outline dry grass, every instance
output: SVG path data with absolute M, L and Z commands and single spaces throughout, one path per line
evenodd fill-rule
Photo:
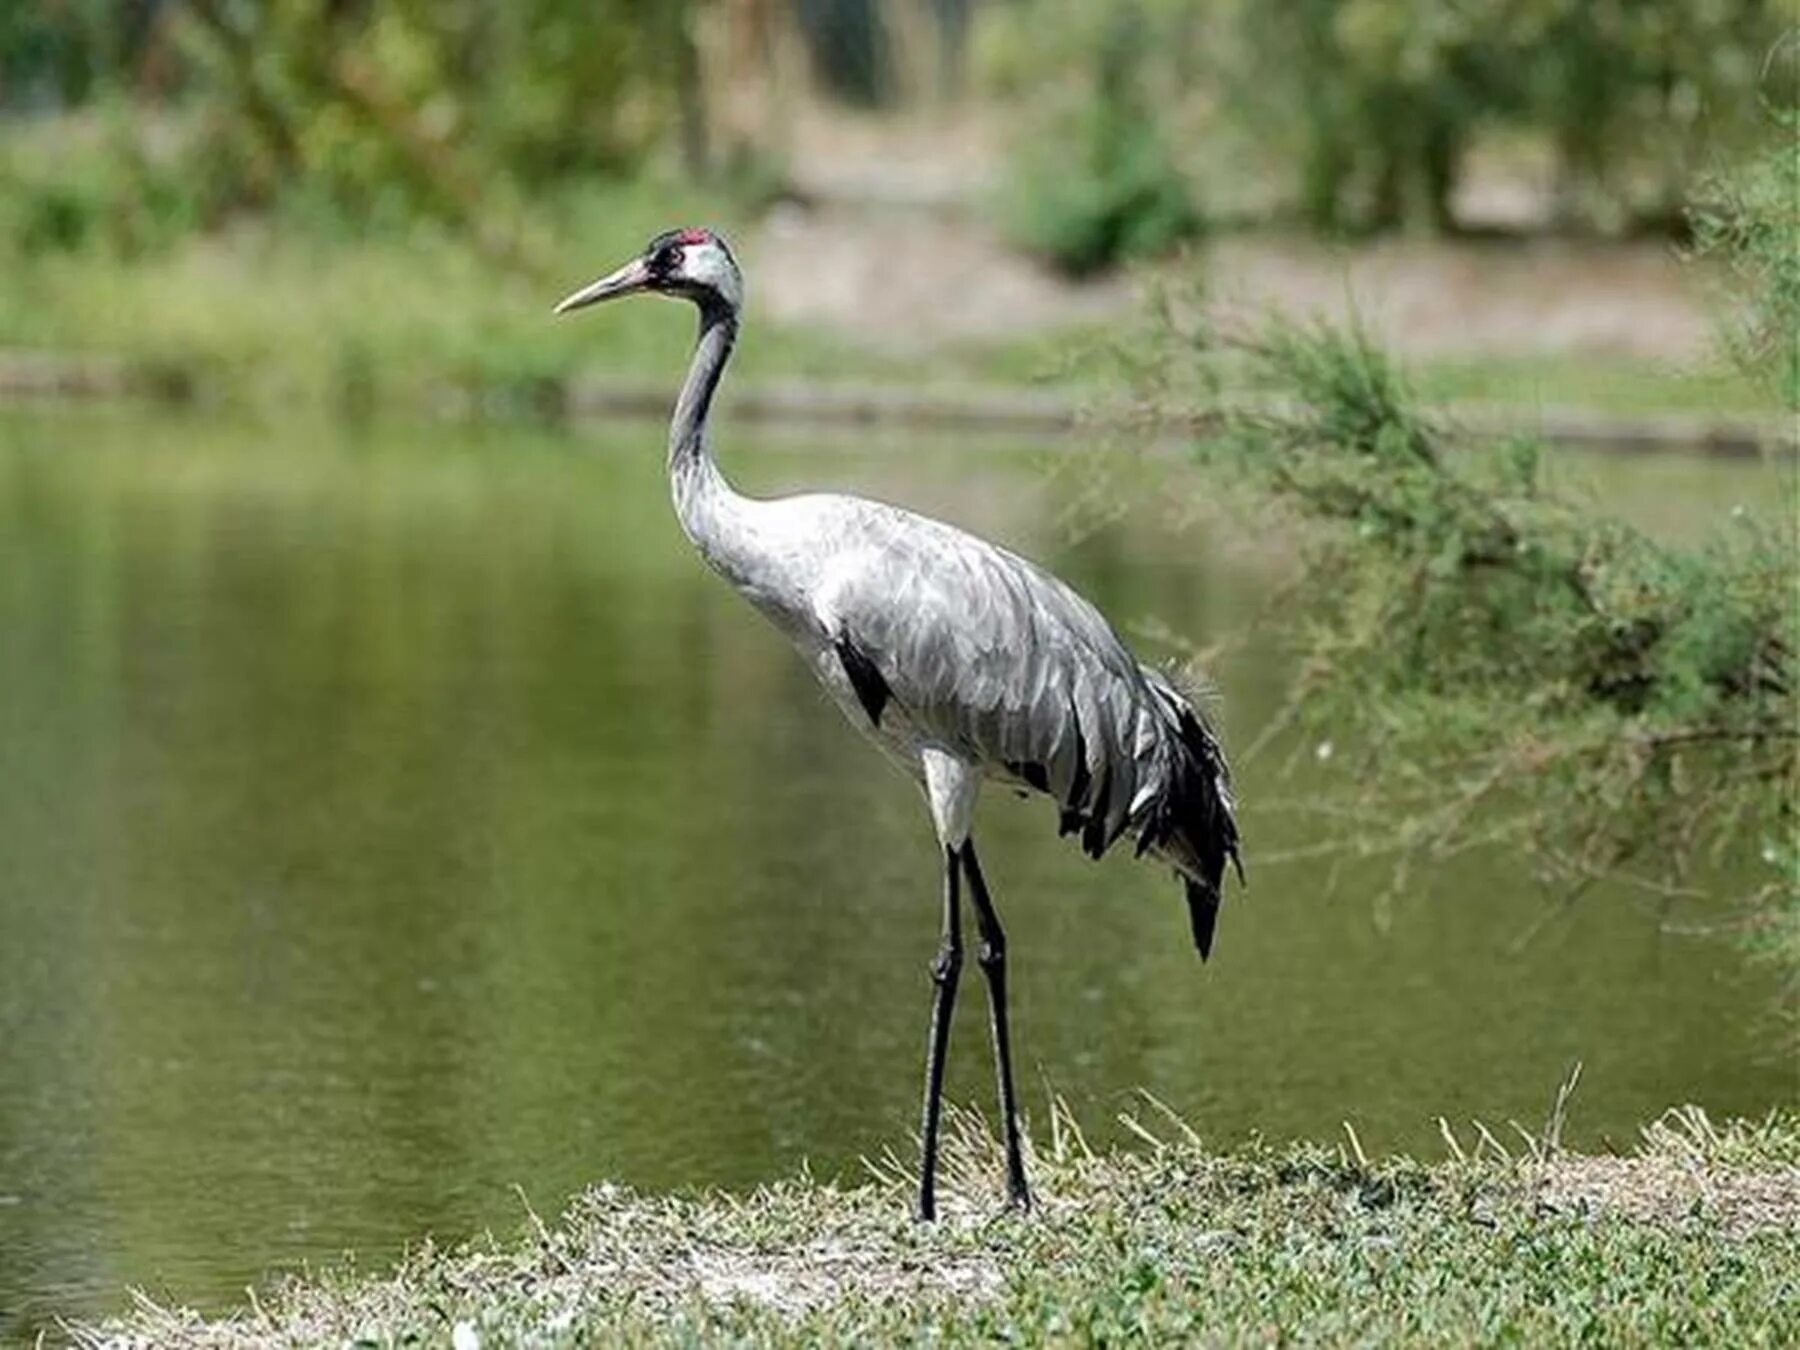
M 607 1184 L 583 1193 L 553 1226 L 532 1213 L 519 1237 L 449 1252 L 425 1245 L 380 1277 L 345 1271 L 289 1282 L 232 1315 L 211 1319 L 138 1296 L 131 1312 L 107 1324 L 66 1329 L 85 1348 L 445 1344 L 496 1346 L 737 1341 L 825 1343 L 1150 1340 L 1430 1343 L 1475 1341 L 1794 1344 L 1800 1327 L 1800 1124 L 1791 1118 L 1717 1125 L 1696 1107 L 1675 1110 L 1647 1128 L 1631 1157 L 1576 1157 L 1560 1148 L 1560 1106 L 1541 1131 L 1476 1129 L 1467 1141 L 1444 1127 L 1452 1155 L 1440 1164 L 1367 1160 L 1351 1131 L 1342 1146 L 1213 1154 L 1187 1125 L 1150 1099 L 1129 1124 L 1145 1146 L 1131 1153 L 1095 1154 L 1060 1109 L 1032 1158 L 1043 1203 L 1029 1219 L 1001 1215 L 997 1144 L 978 1115 L 956 1113 L 948 1139 L 945 1220 L 925 1228 L 908 1219 L 909 1169 L 893 1156 L 872 1164 L 869 1184 L 845 1188 L 800 1178 L 744 1196 L 647 1197 Z
M 1675 1108 L 1643 1130 L 1643 1146 L 1631 1157 L 1559 1156 L 1548 1161 L 1536 1182 L 1541 1200 L 1553 1209 L 1585 1215 L 1617 1214 L 1638 1222 L 1673 1226 L 1696 1219 L 1715 1225 L 1724 1237 L 1743 1238 L 1759 1232 L 1800 1232 L 1800 1158 L 1789 1156 L 1786 1166 L 1768 1164 L 1782 1156 L 1781 1134 L 1773 1122 L 1714 1124 L 1700 1107 Z M 1728 1165 L 1732 1159 L 1750 1160 L 1749 1168 Z

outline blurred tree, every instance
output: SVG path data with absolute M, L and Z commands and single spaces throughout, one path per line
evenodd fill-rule
M 1452 198 L 1472 136 L 1482 129 L 1511 128 L 1543 134 L 1558 156 L 1562 213 L 1617 227 L 1643 216 L 1665 224 L 1674 220 L 1703 147 L 1749 131 L 1765 57 L 1780 35 L 1780 16 L 1766 0 L 1468 0 L 1453 6 L 1426 0 L 1238 0 L 1240 63 L 1225 73 L 1235 101 L 1255 123 L 1298 144 L 1301 166 L 1301 201 L 1308 220 L 1322 228 L 1359 230 L 1452 225 Z
M 692 170 L 707 166 L 706 119 L 693 25 L 703 0 L 84 0 L 50 0 L 42 6 L 0 4 L 0 104 L 57 108 L 166 95 L 169 117 L 139 126 L 129 157 L 195 185 L 211 215 L 297 193 L 359 218 L 426 211 L 491 232 L 511 193 L 582 172 L 626 172 L 673 125 Z
M 1016 152 L 1003 202 L 1004 223 L 1014 239 L 1070 275 L 1086 275 L 1124 260 L 1157 254 L 1196 232 L 1202 224 L 1187 183 L 1168 150 L 1145 83 L 1145 68 L 1157 31 L 1139 4 L 1120 4 L 1107 18 L 1089 57 L 1092 69 L 1077 97 L 1048 115 Z
M 892 68 L 887 29 L 882 18 L 880 0 L 795 0 L 795 12 L 815 75 L 824 88 L 847 103 L 873 107 L 885 102 L 893 91 Z
M 1679 225 L 1681 203 L 1707 157 L 1754 134 L 1759 97 L 1791 98 L 1794 70 L 1769 59 L 1783 28 L 1778 0 L 1331 0 L 1137 0 L 1155 36 L 1144 72 L 1160 120 L 1206 146 L 1247 131 L 1259 162 L 1285 164 L 1288 192 L 1310 224 L 1329 231 L 1453 228 L 1457 191 L 1474 145 L 1499 138 L 1550 152 L 1556 165 L 1555 216 L 1607 228 Z M 990 87 L 1007 98 L 1054 101 L 1089 68 L 1109 17 L 1121 11 L 1111 0 L 1008 0 L 986 7 L 981 51 Z
M 112 4 L 105 0 L 48 0 L 44 4 L 10 3 L 0 7 L 0 109 L 54 108 L 78 103 L 90 96 L 110 66 Z
M 704 179 L 712 168 L 708 140 L 708 111 L 703 92 L 701 61 L 694 30 L 696 12 L 700 7 L 700 0 L 678 0 L 663 7 L 666 28 L 660 44 L 671 72 L 671 82 L 679 115 L 679 126 L 684 162 L 691 176 Z
M 936 22 L 938 42 L 937 90 L 940 98 L 951 98 L 960 93 L 963 85 L 971 12 L 974 0 L 930 0 L 932 13 Z
M 1768 87 L 1770 75 L 1780 84 L 1782 71 L 1769 63 L 1784 26 L 1800 18 L 1793 5 L 1757 0 L 1592 0 L 1584 4 L 1514 0 L 1510 17 L 1521 59 L 1516 101 L 1530 123 L 1543 127 L 1555 141 L 1563 176 L 1564 211 L 1571 214 L 1611 202 L 1615 213 L 1630 206 L 1635 178 L 1644 179 L 1637 213 L 1660 225 L 1677 228 L 1692 183 L 1709 149 L 1754 137 L 1759 127 L 1759 93 L 1791 99 L 1791 91 Z
M 828 93 L 851 104 L 878 105 L 899 93 L 897 43 L 930 27 L 942 90 L 955 84 L 969 24 L 1000 98 L 1024 106 L 1026 125 L 1057 127 L 1079 161 L 1065 186 L 1045 144 L 1033 168 L 1082 232 L 1138 202 L 1160 220 L 1209 156 L 1247 128 L 1258 164 L 1274 164 L 1307 218 L 1325 230 L 1452 227 L 1457 188 L 1472 146 L 1497 132 L 1552 150 L 1560 167 L 1560 214 L 1616 229 L 1646 221 L 1673 226 L 1695 173 L 1756 122 L 1760 98 L 1792 101 L 1793 63 L 1770 62 L 1785 0 L 1233 0 L 759 0 L 734 6 L 734 17 L 772 67 L 778 11 Z M 0 0 L 0 110 L 112 109 L 119 199 L 160 173 L 189 221 L 296 195 L 363 218 L 428 211 L 467 221 L 495 215 L 496 199 L 578 174 L 627 172 L 671 132 L 692 174 L 755 154 L 716 154 L 708 136 L 714 108 L 734 91 L 709 87 L 696 30 L 716 0 Z M 1126 98 L 1094 74 L 1108 59 L 1110 25 L 1129 12 L 1146 34 Z M 82 192 L 106 196 L 106 172 L 97 171 Z

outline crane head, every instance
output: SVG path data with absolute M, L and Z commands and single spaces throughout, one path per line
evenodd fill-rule
M 559 315 L 611 299 L 646 291 L 691 301 L 704 309 L 718 307 L 734 313 L 741 307 L 743 290 L 742 276 L 724 239 L 713 231 L 700 227 L 667 231 L 650 241 L 641 254 L 616 270 L 569 295 L 557 305 L 554 312 Z

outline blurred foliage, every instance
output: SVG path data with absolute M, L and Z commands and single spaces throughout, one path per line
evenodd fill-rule
M 1129 5 L 1115 11 L 1096 38 L 1091 77 L 1075 98 L 1059 109 L 1015 154 L 1002 206 L 1004 223 L 1012 239 L 1072 275 L 1085 275 L 1127 259 L 1159 253 L 1196 232 L 1201 222 L 1186 181 L 1170 156 L 1142 78 L 1151 33 L 1141 14 Z
M 583 173 L 619 173 L 635 167 L 667 126 L 703 127 L 690 21 L 701 0 L 346 0 L 162 0 L 73 0 L 39 9 L 10 7 L 0 25 L 0 102 L 15 109 L 81 109 L 108 122 L 108 133 L 79 145 L 81 171 L 69 177 L 58 154 L 36 160 L 15 126 L 0 159 L 0 182 L 15 205 L 6 218 L 14 242 L 28 249 L 101 243 L 141 246 L 244 208 L 292 204 L 308 214 L 367 225 L 433 215 L 463 225 L 496 254 L 520 253 L 522 193 Z M 704 138 L 683 136 L 686 151 L 704 159 Z
M 1706 144 L 1746 132 L 1767 54 L 1781 33 L 1779 9 L 1760 0 L 1475 0 L 1449 7 L 1426 0 L 1293 0 L 1269 5 L 1245 1 L 1240 10 L 1247 60 L 1232 83 L 1236 103 L 1301 153 L 1303 210 L 1312 223 L 1330 228 L 1377 229 L 1420 223 L 1441 227 L 1451 223 L 1451 201 L 1475 134 L 1498 126 L 1537 133 L 1555 152 L 1562 211 L 1615 228 L 1639 218 L 1672 222 Z
M 0 143 L 0 255 L 10 246 L 28 255 L 99 247 L 120 257 L 134 258 L 159 249 L 213 218 L 209 175 L 179 173 L 154 137 L 144 137 L 123 100 L 107 97 L 96 106 L 95 116 L 78 126 L 58 126 L 53 133 L 14 136 Z
M 1505 57 L 1482 48 L 1482 7 L 1433 5 L 1424 0 L 1286 0 L 1275 4 L 1247 3 L 1239 7 L 1240 41 L 1252 59 L 1225 77 L 1229 96 L 1253 124 L 1296 150 L 1301 211 L 1320 228 L 1390 228 L 1423 217 L 1435 228 L 1450 224 L 1449 199 L 1470 125 L 1483 106 L 1501 94 L 1490 78 Z
M 1197 228 L 1196 199 L 1215 217 L 1290 209 L 1325 231 L 1455 227 L 1459 188 L 1476 156 L 1491 152 L 1547 168 L 1554 218 L 1606 229 L 1685 228 L 1681 206 L 1704 171 L 1741 150 L 1767 107 L 1795 107 L 1797 41 L 1783 44 L 1780 0 L 1108 0 L 398 0 L 46 0 L 0 8 L 0 240 L 33 250 L 99 245 L 132 255 L 250 209 L 293 208 L 313 223 L 376 227 L 431 217 L 455 223 L 495 257 L 527 263 L 536 253 L 529 199 L 577 175 L 626 175 L 667 144 L 696 178 L 729 164 L 712 143 L 712 114 L 781 71 L 783 44 L 804 50 L 815 87 L 845 104 L 880 106 L 920 87 L 906 72 L 926 48 L 936 52 L 940 94 L 963 86 L 954 64 L 971 60 L 1019 138 L 1002 212 L 1011 235 L 1074 273 L 1166 247 Z M 78 166 L 15 145 L 47 111 L 76 123 Z M 777 164 L 780 147 L 750 147 L 738 164 Z
M 1722 322 L 1724 347 L 1731 360 L 1792 411 L 1800 412 L 1800 111 L 1776 111 L 1769 142 L 1736 172 L 1714 174 L 1705 182 L 1691 216 L 1696 255 L 1721 259 L 1728 271 L 1730 308 Z
M 16 107 L 48 106 L 85 100 L 116 61 L 108 52 L 107 23 L 112 7 L 100 0 L 78 3 L 36 5 L 15 3 L 0 7 L 0 101 Z
M 895 78 L 891 46 L 880 0 L 793 0 L 801 33 L 814 73 L 822 85 L 849 104 L 867 107 L 879 106 L 893 95 Z
M 1421 412 L 1400 372 L 1358 333 L 1277 323 L 1240 334 L 1180 325 L 1171 309 L 1156 356 L 1137 371 L 1152 416 L 1206 424 L 1202 455 L 1230 466 L 1274 509 L 1290 514 L 1306 542 L 1299 578 L 1283 609 L 1305 654 L 1283 723 L 1299 722 L 1319 744 L 1346 743 L 1341 792 L 1314 803 L 1341 852 L 1396 855 L 1396 890 L 1412 862 L 1442 859 L 1477 845 L 1505 848 L 1572 893 L 1595 878 L 1620 872 L 1671 895 L 1732 852 L 1760 852 L 1766 883 L 1750 898 L 1756 923 L 1800 963 L 1800 887 L 1793 847 L 1800 811 L 1800 618 L 1794 600 L 1796 541 L 1789 512 L 1740 509 L 1698 548 L 1664 544 L 1557 488 L 1542 444 L 1523 438 L 1489 452 L 1458 444 Z
M 1319 229 L 1350 232 L 1455 226 L 1456 192 L 1478 145 L 1549 152 L 1558 219 L 1608 230 L 1680 227 L 1682 205 L 1709 156 L 1754 134 L 1759 98 L 1792 103 L 1796 78 L 1791 58 L 1778 60 L 1785 11 L 1770 0 L 1469 0 L 1450 6 L 1432 0 L 1140 0 L 1132 7 L 1149 25 L 1157 117 L 1185 149 L 1241 141 L 1225 167 L 1188 156 L 1189 173 L 1212 170 L 1238 188 L 1276 168 L 1275 195 Z M 1054 102 L 1082 78 L 1099 29 L 1120 7 L 1100 0 L 1013 0 L 994 7 L 981 51 L 988 86 L 1007 97 Z

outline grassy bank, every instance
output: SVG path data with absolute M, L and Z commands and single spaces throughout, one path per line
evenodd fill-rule
M 746 245 L 757 237 L 754 215 L 724 195 L 648 176 L 635 182 L 572 187 L 534 204 L 510 262 L 448 226 L 427 221 L 356 227 L 291 205 L 172 238 L 128 257 L 102 244 L 29 249 L 0 229 L 0 390 L 12 365 L 48 356 L 63 364 L 96 363 L 108 372 L 97 387 L 263 407 L 474 411 L 489 414 L 556 409 L 578 382 L 592 377 L 674 379 L 691 339 L 691 317 L 676 306 L 648 306 L 606 322 L 553 323 L 548 307 L 567 290 L 630 255 L 671 221 L 713 221 Z M 913 386 L 1047 386 L 1079 401 L 1116 384 L 1116 363 L 1098 357 L 1134 329 L 1130 320 L 1044 327 L 1010 337 L 893 346 L 848 340 L 835 330 L 769 321 L 756 312 L 759 278 L 750 249 L 753 338 L 742 347 L 735 385 L 797 379 Z M 1489 404 L 1505 409 L 1586 408 L 1609 414 L 1766 416 L 1770 410 L 1750 382 L 1721 368 L 1682 369 L 1646 358 L 1464 357 L 1415 363 L 1421 389 L 1434 399 Z M 896 286 L 930 287 L 930 276 L 895 278 Z
M 144 1300 L 122 1320 L 74 1331 L 83 1345 L 210 1347 L 303 1344 L 469 1344 L 561 1345 L 742 1340 L 791 1343 L 1093 1343 L 1444 1343 L 1774 1345 L 1800 1342 L 1800 1117 L 1718 1127 L 1692 1107 L 1664 1116 L 1627 1156 L 1575 1157 L 1521 1131 L 1445 1130 L 1445 1161 L 1365 1160 L 1356 1144 L 1214 1153 L 1180 1122 L 1147 1106 L 1136 1123 L 1143 1149 L 1096 1156 L 1061 1118 L 1033 1160 L 1041 1208 L 1027 1219 L 998 1215 L 995 1145 L 977 1122 L 959 1119 L 951 1160 L 954 1195 L 946 1222 L 921 1228 L 907 1219 L 907 1182 L 896 1167 L 852 1189 L 798 1179 L 743 1196 L 646 1197 L 605 1185 L 579 1196 L 554 1225 L 531 1216 L 519 1237 L 448 1251 L 425 1245 L 384 1276 L 343 1273 L 292 1282 L 232 1316 L 210 1321 Z
M 1512 353 L 1470 357 L 1409 358 L 1407 365 L 1427 401 L 1519 410 L 1526 417 L 1540 409 L 1572 409 L 1629 416 L 1669 414 L 1773 419 L 1779 415 L 1753 381 L 1721 362 L 1674 362 L 1638 356 L 1523 355 Z M 968 369 L 995 383 L 1053 383 L 1089 387 L 1117 382 L 1116 365 L 1096 358 L 1120 340 L 1115 330 L 1086 326 L 960 353 Z
M 555 239 L 560 265 L 503 265 L 444 228 L 428 224 L 357 234 L 277 216 L 243 220 L 217 233 L 189 235 L 156 254 L 126 260 L 101 250 L 0 257 L 0 347 L 117 362 L 135 386 L 245 403 L 417 407 L 459 389 L 497 404 L 537 398 L 545 385 L 586 372 L 674 377 L 691 341 L 691 317 L 673 306 L 648 306 L 625 323 L 552 323 L 549 308 L 563 293 L 634 253 L 671 219 L 729 219 L 722 203 L 696 194 L 662 193 L 645 186 L 600 189 L 547 206 L 541 236 Z M 885 365 L 819 335 L 766 325 L 742 355 L 749 377 L 803 371 L 821 376 L 870 375 Z

